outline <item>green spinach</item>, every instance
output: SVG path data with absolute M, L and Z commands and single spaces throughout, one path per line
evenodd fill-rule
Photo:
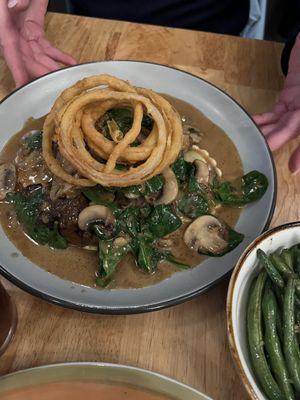
M 203 195 L 194 193 L 185 193 L 177 202 L 177 206 L 180 211 L 185 215 L 188 217 L 193 219 L 206 214 L 209 212 L 209 205 L 207 200 Z
M 109 110 L 106 114 L 109 120 L 110 119 L 114 119 L 115 121 L 118 125 L 120 130 L 124 133 L 125 133 L 132 127 L 133 121 L 133 110 L 134 109 L 125 107 L 123 108 L 116 108 Z M 142 122 L 142 126 L 143 128 L 148 130 L 152 130 L 153 124 L 153 119 L 148 115 L 144 114 Z
M 154 206 L 153 210 L 146 221 L 146 225 L 145 226 L 148 231 L 156 238 L 160 238 L 167 235 L 172 232 L 177 230 L 181 225 L 182 223 L 180 219 L 173 210 L 172 206 L 168 205 L 159 205 L 155 207 Z
M 157 268 L 159 263 L 165 261 L 174 265 L 180 269 L 186 269 L 190 268 L 190 266 L 179 261 L 175 259 L 170 251 L 164 251 L 157 248 L 153 246 L 153 241 L 151 245 L 148 239 L 143 236 L 138 240 L 138 244 L 137 259 L 139 267 L 146 271 L 146 272 L 150 273 L 154 272 Z
M 179 183 L 183 183 L 186 182 L 189 174 L 191 164 L 185 161 L 183 157 L 179 157 L 174 163 L 172 166 L 173 171 Z
M 99 277 L 97 281 L 98 284 L 108 282 L 109 284 L 108 280 L 115 271 L 117 266 L 124 256 L 129 253 L 131 249 L 129 245 L 121 246 L 114 246 L 112 240 L 99 240 Z
M 137 260 L 139 267 L 148 272 L 149 273 L 151 273 L 155 271 L 159 262 L 160 262 L 162 258 L 160 252 L 145 240 L 141 239 L 139 242 L 138 250 L 137 255 Z
M 97 185 L 97 186 L 85 188 L 81 190 L 85 197 L 87 197 L 90 201 L 94 203 L 94 204 L 103 205 L 113 210 L 117 208 L 117 206 L 115 202 L 114 201 L 115 196 L 113 191 L 105 188 L 99 185 Z
M 35 131 L 25 138 L 24 142 L 25 142 L 26 147 L 30 150 L 41 150 L 42 148 L 42 138 L 43 136 L 42 131 L 38 130 L 39 131 Z
M 147 196 L 161 191 L 164 185 L 165 181 L 162 175 L 158 175 L 151 178 L 151 179 L 145 182 L 144 186 L 145 187 L 141 189 L 141 193 L 145 196 Z
M 114 213 L 114 214 L 116 218 L 116 225 L 117 223 L 116 231 L 119 232 L 123 231 L 121 232 L 127 233 L 131 236 L 135 237 L 140 231 L 141 227 L 141 209 L 138 207 L 132 206 L 130 206 L 126 208 L 122 210 L 123 209 L 116 209 Z
M 66 239 L 62 236 L 60 234 L 58 230 L 58 222 L 54 223 L 53 230 L 38 220 L 40 210 L 43 200 L 43 195 L 42 188 L 39 188 L 26 195 L 19 192 L 8 193 L 7 200 L 14 205 L 17 218 L 23 227 L 25 232 L 36 242 L 42 245 L 47 245 L 54 248 L 61 249 L 65 249 L 68 245 Z
M 213 189 L 216 199 L 221 203 L 225 205 L 231 206 L 235 206 L 239 207 L 258 200 L 264 195 L 268 187 L 268 181 L 265 175 L 257 171 L 252 171 L 238 179 L 233 182 L 226 181 L 221 183 L 215 180 Z

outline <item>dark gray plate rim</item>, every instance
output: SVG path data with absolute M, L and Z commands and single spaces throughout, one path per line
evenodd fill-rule
M 83 311 L 94 314 L 122 315 L 129 314 L 136 314 L 154 311 L 177 305 L 192 299 L 198 295 L 205 292 L 222 281 L 230 275 L 234 267 L 232 269 L 210 284 L 186 294 L 170 300 L 163 301 L 157 304 L 151 304 L 134 308 L 118 309 L 102 309 L 98 307 L 93 308 L 82 305 L 77 305 L 71 302 L 46 294 L 39 290 L 33 288 L 20 280 L 14 276 L 0 264 L 0 274 L 17 286 L 31 294 L 44 300 L 67 308 L 79 311 Z M 252 118 L 248 111 L 233 98 L 217 86 L 198 76 L 175 67 L 171 67 L 163 64 L 153 62 L 134 60 L 105 60 L 101 61 L 95 61 L 87 62 L 68 67 L 61 68 L 60 70 L 48 73 L 25 84 L 14 90 L 6 96 L 0 101 L 0 105 L 7 99 L 25 86 L 29 86 L 34 82 L 38 80 L 42 80 L 48 76 L 58 73 L 61 70 L 71 69 L 83 65 L 98 63 L 115 62 L 119 63 L 126 62 L 140 63 L 157 65 L 168 69 L 172 69 L 191 76 L 208 84 L 224 95 L 228 97 L 249 117 L 260 133 L 265 143 L 271 161 L 274 178 L 274 189 L 270 211 L 265 225 L 260 234 L 269 228 L 274 213 L 277 196 L 277 175 L 274 160 L 266 139 Z

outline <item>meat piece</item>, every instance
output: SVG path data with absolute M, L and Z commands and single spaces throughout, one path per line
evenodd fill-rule
M 28 151 L 22 151 L 22 147 L 21 150 L 18 154 L 15 161 L 17 169 L 17 177 L 18 183 L 21 187 L 26 188 L 31 185 L 41 185 L 45 186 L 52 180 L 52 176 L 44 160 L 41 152 L 37 150 L 31 151 L 28 155 Z
M 81 211 L 88 206 L 89 202 L 82 194 L 78 194 L 76 197 L 71 199 L 67 198 L 60 198 L 55 201 L 51 201 L 50 197 L 47 197 L 43 204 L 40 219 L 46 224 L 51 224 L 55 221 L 59 221 L 60 232 L 67 240 L 70 243 L 77 246 L 84 246 L 93 243 L 93 237 L 89 232 L 83 233 L 78 227 L 78 216 Z

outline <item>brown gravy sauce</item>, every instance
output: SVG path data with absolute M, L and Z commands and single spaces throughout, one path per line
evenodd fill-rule
M 64 279 L 84 285 L 94 287 L 97 268 L 97 253 L 73 247 L 63 250 L 54 250 L 44 246 L 37 245 L 25 235 L 15 217 L 10 205 L 0 202 L 0 222 L 7 236 L 24 256 L 47 271 Z M 235 146 L 222 129 L 217 126 L 193 106 L 179 99 L 164 95 L 169 100 L 182 116 L 186 116 L 186 123 L 199 128 L 204 134 L 199 146 L 207 150 L 213 158 L 217 160 L 219 168 L 222 170 L 224 179 L 233 179 L 244 174 L 241 160 Z M 120 264 L 108 288 L 137 288 L 152 285 L 172 275 L 178 268 L 161 262 L 155 274 L 151 275 L 145 273 L 138 269 L 132 257 L 128 255 Z M 14 160 L 22 136 L 30 130 L 42 128 L 44 117 L 36 120 L 29 119 L 22 130 L 11 138 L 4 148 L 0 155 L 0 162 L 8 162 Z M 182 238 L 185 227 L 184 226 L 171 235 L 174 243 L 172 250 L 174 256 L 183 262 L 196 267 L 204 258 L 195 252 L 188 249 Z M 215 213 L 231 226 L 235 225 L 239 217 L 241 209 L 229 208 L 221 208 Z M 11 257 L 16 257 L 17 253 L 13 253 Z
M 18 389 L 10 391 L 5 394 L 0 394 L 1 400 L 72 400 L 96 400 L 100 399 L 111 400 L 170 400 L 172 398 L 131 387 L 114 385 L 110 384 L 91 382 L 62 382 L 60 383 L 52 383 L 34 386 L 22 389 Z

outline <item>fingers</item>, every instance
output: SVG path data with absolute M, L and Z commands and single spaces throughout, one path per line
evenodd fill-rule
M 35 55 L 29 43 L 25 39 L 21 37 L 21 47 L 23 60 L 29 75 L 32 77 L 38 77 L 44 75 L 53 70 L 39 61 L 39 60 Z
M 300 145 L 298 145 L 298 146 L 290 158 L 289 163 L 289 168 L 292 174 L 296 174 L 300 169 Z
M 267 140 L 271 149 L 275 150 L 279 148 L 284 144 L 294 137 L 298 136 L 300 132 L 300 110 L 291 112 L 287 112 L 267 135 Z
M 22 85 L 27 82 L 29 78 L 24 65 L 21 55 L 18 33 L 14 27 L 8 8 L 7 3 L 8 2 L 0 1 L 0 43 L 2 50 L 3 55 L 6 61 L 15 81 L 17 87 Z
M 24 64 L 18 41 L 11 38 L 9 40 L 3 43 L 3 54 L 9 68 L 12 74 L 17 87 L 21 86 L 29 81 L 29 77 Z
M 76 65 L 77 61 L 70 55 L 66 53 L 65 53 L 58 49 L 52 46 L 45 38 L 40 38 L 39 43 L 42 47 L 47 56 L 48 56 L 57 61 L 65 65 Z
M 278 116 L 274 113 L 276 112 L 266 112 L 266 113 L 254 115 L 252 118 L 253 118 L 257 125 L 261 126 L 261 125 L 273 123 L 278 121 Z
M 265 125 L 261 126 L 261 131 L 265 137 L 266 136 L 267 136 L 276 128 L 278 120 L 277 122 L 273 124 Z
M 8 0 L 8 1 L 7 5 L 10 11 L 16 12 L 23 11 L 28 8 L 30 0 Z
M 38 42 L 34 41 L 29 41 L 29 45 L 33 53 L 33 55 L 36 61 L 43 65 L 47 68 L 49 72 L 52 71 L 59 69 L 59 65 L 51 58 L 46 55 L 41 47 Z
M 260 126 L 268 124 L 272 124 L 277 122 L 282 115 L 287 111 L 286 105 L 283 103 L 279 101 L 275 105 L 272 111 L 261 114 L 254 115 L 253 118 L 256 123 Z

